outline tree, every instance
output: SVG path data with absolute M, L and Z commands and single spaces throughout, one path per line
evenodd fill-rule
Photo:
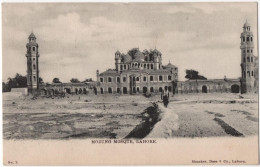
M 92 82 L 93 81 L 92 78 L 87 78 L 89 79 L 86 79 L 82 82 Z
M 7 84 L 4 82 L 2 82 L 2 92 L 10 92 L 11 89 L 9 88 L 8 84 Z
M 207 80 L 207 78 L 203 76 L 199 75 L 199 72 L 195 70 L 191 70 L 193 69 L 189 70 L 186 70 L 186 74 L 185 78 L 191 80 Z
M 61 83 L 60 79 L 58 78 L 54 78 L 52 82 L 55 83 Z
M 14 78 L 9 77 L 8 80 L 8 82 L 6 83 L 2 82 L 2 87 L 3 85 L 2 90 L 3 92 L 7 91 L 11 91 L 12 88 L 22 88 L 27 87 L 27 77 L 17 73 Z
M 69 81 L 72 83 L 80 83 L 80 82 L 77 78 L 73 78 Z

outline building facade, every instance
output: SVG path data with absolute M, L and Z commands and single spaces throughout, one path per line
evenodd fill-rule
M 243 93 L 258 92 L 258 58 L 254 54 L 253 33 L 252 33 L 250 24 L 246 21 L 243 27 L 243 31 L 241 34 L 241 43 L 240 47 L 241 51 L 241 77 L 236 79 L 228 79 L 224 77 L 223 79 L 197 80 L 178 81 L 178 67 L 177 67 L 169 62 L 167 65 L 162 65 L 162 53 L 156 49 L 150 51 L 146 50 L 142 52 L 137 48 L 130 50 L 127 54 L 121 53 L 118 50 L 115 54 L 115 69 L 109 69 L 101 73 L 97 69 L 97 81 L 90 83 L 73 83 L 43 84 L 39 85 L 39 57 L 38 46 L 35 35 L 32 32 L 29 37 L 29 41 L 26 46 L 27 50 L 27 77 L 28 93 L 31 94 L 40 93 L 43 95 L 53 95 L 61 93 L 74 94 L 91 94 L 95 95 L 102 94 L 116 94 L 120 95 L 127 94 L 154 94 L 159 93 L 166 89 L 175 94 L 198 93 L 222 93 L 226 92 L 237 93 Z
M 118 50 L 115 54 L 115 69 L 109 69 L 101 73 L 97 69 L 97 82 L 99 83 L 97 89 L 98 94 L 128 94 L 151 93 L 157 93 L 161 92 L 165 90 L 173 91 L 174 87 L 174 83 L 178 82 L 178 68 L 170 63 L 170 61 L 168 65 L 162 65 L 162 54 L 156 49 L 148 51 L 144 49 L 143 53 L 136 48 L 129 51 L 128 54 L 120 53 Z

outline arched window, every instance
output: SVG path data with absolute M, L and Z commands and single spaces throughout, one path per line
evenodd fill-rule
M 120 83 L 120 77 L 117 77 L 117 82 Z
M 148 65 L 150 64 L 147 64 L 147 68 L 148 70 L 150 66 Z
M 108 82 L 112 82 L 112 78 L 110 76 L 108 79 Z
M 150 81 L 153 81 L 153 76 L 150 76 Z
M 161 80 L 162 82 L 163 78 L 160 74 L 159 79 L 160 82 Z
M 153 69 L 153 64 L 151 64 L 151 69 Z
M 123 65 L 120 65 L 120 70 L 123 70 Z
M 100 89 L 101 94 L 105 93 L 104 92 L 103 88 L 100 88 Z
M 154 88 L 152 87 L 150 87 L 150 92 L 154 92 Z
M 246 38 L 247 40 L 248 43 L 250 41 L 249 38 L 249 37 Z
M 33 64 L 33 68 L 35 71 L 36 68 L 35 64 Z
M 119 87 L 118 89 L 117 87 L 117 93 L 119 94 L 121 92 Z
M 171 80 L 171 75 L 168 75 L 168 80 Z
M 253 41 L 253 37 L 251 37 L 251 41 Z
M 126 69 L 126 65 L 124 65 L 124 69 Z
M 146 64 L 144 64 L 144 68 L 146 68 Z
M 243 62 L 245 63 L 246 62 L 246 58 L 244 56 L 243 58 Z
M 146 81 L 146 77 L 143 77 L 143 81 Z
M 162 92 L 162 87 L 159 87 L 159 92 Z
M 108 89 L 108 93 L 111 94 L 112 94 L 112 88 L 110 86 Z
M 250 77 L 250 71 L 247 72 L 249 77 Z
M 100 82 L 103 82 L 103 78 L 100 78 Z
M 33 51 L 35 51 L 35 47 L 31 47 L 33 48 Z
M 36 81 L 36 77 L 34 76 L 33 75 L 34 81 Z
M 253 62 L 253 57 L 251 57 L 251 62 Z
M 254 76 L 253 70 L 251 73 L 251 76 Z
M 247 58 L 247 62 L 250 62 L 250 58 L 248 56 Z
M 126 82 L 126 77 L 123 77 L 123 82 Z
M 136 81 L 139 81 L 139 77 L 136 77 Z
M 243 37 L 243 42 L 245 42 L 245 37 Z

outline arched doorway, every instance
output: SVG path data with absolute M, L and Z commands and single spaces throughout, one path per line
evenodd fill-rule
M 57 89 L 55 89 L 54 94 L 57 95 L 59 94 L 59 90 Z
M 77 96 L 78 92 L 78 89 L 76 87 L 75 89 L 75 93 Z
M 123 94 L 127 94 L 127 88 L 125 86 L 123 89 Z
M 207 86 L 203 85 L 202 88 L 202 93 L 207 93 Z
M 117 93 L 120 94 L 120 88 L 117 88 Z
M 47 95 L 47 90 L 43 89 L 41 89 L 41 95 Z
M 83 94 L 87 94 L 87 92 L 86 88 L 83 88 Z
M 52 95 L 54 95 L 54 89 L 51 89 L 49 94 Z
M 168 86 L 168 91 L 171 92 L 172 90 L 171 86 Z
M 108 89 L 108 93 L 111 94 L 112 94 L 112 88 L 110 86 Z
M 143 93 L 147 93 L 147 87 L 143 87 Z
M 64 89 L 66 93 L 71 94 L 71 92 L 70 88 L 66 88 Z
M 77 93 L 82 94 L 83 90 L 82 92 L 82 88 L 79 88 L 79 92 Z
M 231 93 L 239 93 L 239 85 L 235 84 L 231 86 Z

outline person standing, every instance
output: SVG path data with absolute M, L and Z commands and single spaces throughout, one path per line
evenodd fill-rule
M 165 90 L 162 91 L 161 98 L 163 101 L 165 109 L 166 108 L 167 108 L 169 101 L 169 92 L 166 86 Z

